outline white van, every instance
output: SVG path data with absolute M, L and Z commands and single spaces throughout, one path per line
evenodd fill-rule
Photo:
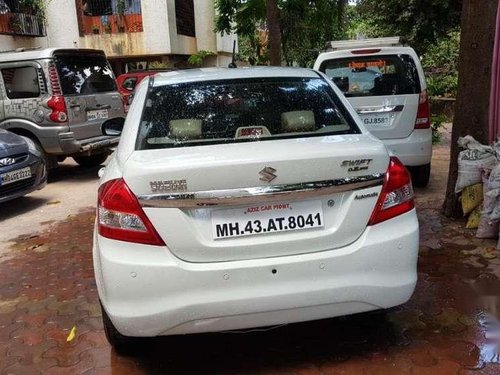
M 331 78 L 342 91 L 355 109 L 370 132 L 382 140 L 389 150 L 399 158 L 411 172 L 414 186 L 425 187 L 429 181 L 432 150 L 432 135 L 429 102 L 427 94 L 425 76 L 418 57 L 412 48 L 400 45 L 399 37 L 329 42 L 328 51 L 319 55 L 313 67 Z

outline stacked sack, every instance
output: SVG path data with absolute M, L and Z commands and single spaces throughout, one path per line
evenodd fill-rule
M 500 155 L 500 145 L 496 144 L 494 147 L 483 145 L 470 136 L 459 138 L 458 145 L 466 150 L 459 152 L 458 161 L 458 175 L 455 190 L 456 193 L 462 192 L 461 199 L 464 215 L 469 215 L 466 228 L 477 228 L 476 238 L 495 238 L 498 236 L 500 219 L 500 167 L 497 156 Z M 497 246 L 500 247 L 500 240 Z

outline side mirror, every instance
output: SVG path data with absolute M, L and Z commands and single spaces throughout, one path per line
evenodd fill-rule
M 124 123 L 124 119 L 113 119 L 103 124 L 102 131 L 103 135 L 114 136 L 120 136 L 123 130 Z

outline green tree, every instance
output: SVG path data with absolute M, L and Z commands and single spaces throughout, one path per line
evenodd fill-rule
M 489 98 L 491 83 L 491 65 L 493 53 L 496 18 L 498 0 L 463 0 L 463 9 L 461 25 L 460 47 L 458 67 L 459 74 L 458 79 L 458 90 L 453 123 L 450 156 L 450 163 L 447 188 L 445 199 L 443 206 L 443 211 L 446 216 L 461 217 L 462 213 L 459 207 L 458 197 L 454 191 L 458 173 L 458 164 L 457 160 L 459 151 L 457 141 L 460 136 L 470 135 L 482 143 L 488 143 L 488 120 Z
M 327 41 L 343 36 L 343 31 L 345 16 L 346 0 L 216 0 L 217 15 L 216 30 L 222 33 L 236 32 L 240 40 L 240 55 L 244 55 L 252 63 L 258 62 L 262 63 L 266 57 L 274 54 L 274 64 L 279 64 L 283 60 L 288 65 L 296 64 L 303 65 L 310 65 L 318 53 L 324 46 Z M 264 29 L 268 32 L 269 43 L 265 45 L 266 39 Z M 276 53 L 282 53 L 283 59 L 275 59 Z M 281 43 L 272 44 L 274 40 L 281 39 Z M 276 35 L 278 29 L 280 34 L 278 39 Z
M 446 36 L 439 38 L 437 42 L 429 47 L 422 58 L 422 65 L 426 75 L 428 91 L 431 96 L 435 96 L 456 97 L 458 84 L 458 64 L 459 54 L 460 32 L 459 30 L 449 32 Z
M 419 53 L 424 53 L 428 47 L 460 25 L 460 17 L 462 6 L 462 0 L 359 0 L 354 8 L 359 17 L 358 22 L 362 22 L 364 29 L 358 30 L 367 37 L 400 36 L 404 37 L 413 48 Z M 476 6 L 481 6 L 479 2 Z

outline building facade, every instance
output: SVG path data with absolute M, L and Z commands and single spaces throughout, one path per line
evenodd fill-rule
M 37 10 L 16 6 L 20 1 L 8 0 L 0 0 L 0 50 L 11 50 L 17 48 L 54 47 L 66 48 L 70 47 L 104 49 L 117 75 L 131 69 L 147 68 L 152 66 L 177 67 L 187 66 L 187 57 L 202 51 L 210 51 L 216 55 L 205 58 L 203 66 L 227 66 L 231 59 L 235 35 L 222 36 L 214 32 L 215 9 L 213 0 L 48 0 L 43 22 L 35 15 Z

